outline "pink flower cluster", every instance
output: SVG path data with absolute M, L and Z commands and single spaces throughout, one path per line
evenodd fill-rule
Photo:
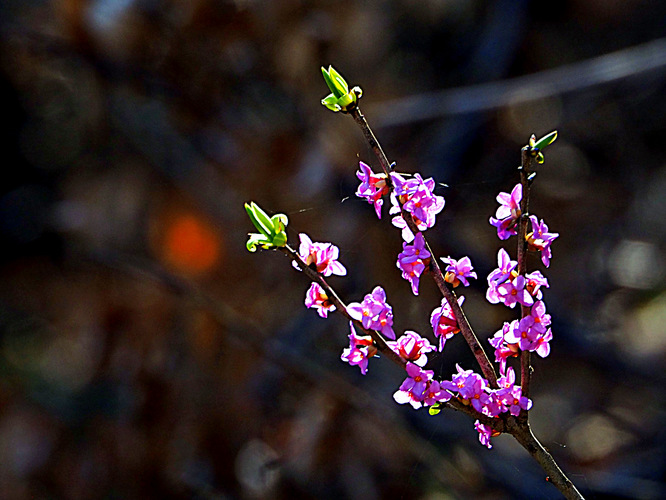
M 377 286 L 371 294 L 366 295 L 362 303 L 350 303 L 347 307 L 349 314 L 356 320 L 361 321 L 364 328 L 369 329 L 376 330 L 389 339 L 396 339 L 395 334 L 392 328 L 393 322 L 393 316 L 392 307 L 386 303 L 386 294 L 382 287 Z
M 392 206 L 388 213 L 396 215 L 392 220 L 392 224 L 401 229 L 404 241 L 411 242 L 415 236 L 408 227 L 401 214 L 402 209 L 411 214 L 418 229 L 423 231 L 434 226 L 437 214 L 444 208 L 445 202 L 444 198 L 434 194 L 435 182 L 432 178 L 425 180 L 417 172 L 412 178 L 406 179 L 399 173 L 391 172 L 391 179 L 395 190 L 391 194 Z
M 393 396 L 394 400 L 400 404 L 410 403 L 415 410 L 424 406 L 431 406 L 439 402 L 445 402 L 451 399 L 452 395 L 438 381 L 433 379 L 434 372 L 431 370 L 424 370 L 415 363 L 408 362 L 406 366 L 407 377 Z
M 447 266 L 445 269 L 446 273 L 445 280 L 450 283 L 453 287 L 457 287 L 461 282 L 465 287 L 469 286 L 468 278 L 477 278 L 477 274 L 473 270 L 470 258 L 466 256 L 458 260 L 454 259 L 450 257 L 440 258 Z

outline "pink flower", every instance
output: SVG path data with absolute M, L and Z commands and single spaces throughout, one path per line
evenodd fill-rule
M 312 283 L 306 294 L 305 302 L 305 306 L 309 308 L 315 308 L 321 317 L 326 318 L 329 312 L 335 311 L 336 307 L 332 304 L 324 290 L 321 286 L 316 283 Z
M 454 316 L 453 311 L 448 303 L 446 299 L 442 299 L 441 306 L 433 310 L 431 314 L 431 323 L 435 336 L 439 337 L 439 351 L 442 351 L 447 340 L 451 338 L 460 331 L 457 321 Z M 458 304 L 462 305 L 465 299 L 463 296 L 458 298 Z
M 400 386 L 399 390 L 395 392 L 393 396 L 395 401 L 400 404 L 410 403 L 416 409 L 420 408 L 423 404 L 424 397 L 429 384 L 432 379 L 434 372 L 429 370 L 424 370 L 414 363 L 408 362 L 406 366 L 407 377 Z
M 503 302 L 507 307 L 514 308 L 517 302 L 525 306 L 531 306 L 533 303 L 533 299 L 531 294 L 526 288 L 526 279 L 522 276 L 517 276 L 511 281 L 506 281 L 497 287 L 497 292 L 501 302 Z
M 387 342 L 390 348 L 397 353 L 400 357 L 417 365 L 423 367 L 427 362 L 427 353 L 435 349 L 426 338 L 421 337 L 419 334 L 413 331 L 405 331 L 403 335 L 395 341 L 391 341 Z
M 493 434 L 493 431 L 491 427 L 485 425 L 480 423 L 477 419 L 474 424 L 475 428 L 479 434 L 479 439 L 480 443 L 489 449 L 493 448 L 491 443 L 490 440 Z
M 496 212 L 495 218 L 490 217 L 490 224 L 497 228 L 498 236 L 501 240 L 506 240 L 512 235 L 517 234 L 515 227 L 516 223 L 521 216 L 520 203 L 522 199 L 522 184 L 517 184 L 510 193 L 501 192 L 496 198 L 500 205 Z
M 381 208 L 383 203 L 382 196 L 389 193 L 389 188 L 387 183 L 385 174 L 377 174 L 372 171 L 369 166 L 362 162 L 359 162 L 359 170 L 356 174 L 361 183 L 356 192 L 357 196 L 365 199 L 374 206 L 377 215 L 381 220 Z
M 386 296 L 383 288 L 377 286 L 371 294 L 366 295 L 362 303 L 350 303 L 347 307 L 349 314 L 355 319 L 362 322 L 365 328 L 380 331 L 386 338 L 395 339 L 395 334 L 392 328 L 393 320 L 393 315 L 391 306 L 386 303 Z
M 465 286 L 469 286 L 468 278 L 477 278 L 477 274 L 473 270 L 470 258 L 466 256 L 459 260 L 456 260 L 450 257 L 440 258 L 447 265 L 446 270 L 445 280 L 450 283 L 455 287 L 461 283 Z
M 397 266 L 402 272 L 402 277 L 410 282 L 414 294 L 418 295 L 419 278 L 426 268 L 426 263 L 429 263 L 430 254 L 425 246 L 425 241 L 422 234 L 418 233 L 414 239 L 414 244 L 410 245 L 404 241 L 403 246 L 403 251 L 398 255 Z
M 400 174 L 392 172 L 391 177 L 394 187 L 394 191 L 391 195 L 392 206 L 389 212 L 390 214 L 401 214 L 402 209 L 411 214 L 420 232 L 434 226 L 437 214 L 444 208 L 445 202 L 444 197 L 434 195 L 435 181 L 431 178 L 424 180 L 418 172 L 413 178 L 406 179 Z M 392 220 L 393 225 L 402 229 L 403 239 L 407 242 L 411 242 L 414 236 L 401 215 L 397 215 Z
M 358 365 L 363 375 L 367 373 L 368 362 L 369 358 L 375 355 L 377 351 L 373 344 L 372 338 L 368 336 L 359 336 L 357 335 L 352 323 L 350 321 L 351 334 L 348 336 L 350 341 L 349 347 L 344 349 L 340 359 L 352 365 Z
M 306 266 L 314 266 L 315 270 L 325 276 L 329 276 L 333 274 L 342 276 L 346 275 L 346 269 L 341 263 L 337 261 L 339 252 L 338 247 L 330 243 L 313 243 L 309 236 L 303 233 L 299 234 L 300 241 L 299 254 Z M 293 264 L 295 268 L 300 270 L 295 261 Z
M 488 289 L 486 295 L 487 300 L 491 303 L 495 304 L 500 302 L 500 297 L 497 291 L 497 286 L 512 278 L 512 273 L 517 265 L 517 261 L 511 260 L 507 252 L 502 247 L 498 253 L 498 268 L 493 271 L 489 274 L 487 279 L 488 283 Z
M 531 215 L 530 219 L 532 226 L 532 232 L 526 236 L 527 241 L 530 248 L 540 251 L 543 264 L 548 268 L 552 254 L 550 247 L 552 243 L 559 235 L 558 233 L 548 233 L 548 227 L 542 219 L 540 223 L 535 215 Z

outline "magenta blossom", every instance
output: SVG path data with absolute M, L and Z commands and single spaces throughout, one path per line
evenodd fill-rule
M 506 240 L 512 235 L 517 234 L 515 227 L 516 223 L 521 215 L 520 203 L 522 199 L 522 184 L 517 184 L 510 193 L 501 192 L 496 198 L 500 205 L 497 210 L 495 217 L 490 217 L 490 224 L 497 228 L 498 236 L 501 240 Z
M 505 304 L 507 307 L 514 308 L 517 302 L 525 306 L 530 306 L 534 303 L 532 296 L 526 288 L 526 281 L 525 277 L 519 275 L 511 281 L 506 281 L 497 287 L 497 291 L 501 302 Z
M 343 276 L 347 273 L 346 269 L 341 263 L 337 261 L 339 253 L 338 247 L 330 243 L 313 243 L 309 236 L 303 233 L 299 234 L 300 241 L 299 254 L 306 266 L 314 266 L 315 270 L 325 276 L 329 276 L 332 274 Z M 295 268 L 300 270 L 295 261 L 293 264 Z
M 500 374 L 506 373 L 507 367 L 507 358 L 519 356 L 520 350 L 517 343 L 507 343 L 506 338 L 507 334 L 514 329 L 519 320 L 515 320 L 511 323 L 505 322 L 502 329 L 496 332 L 493 337 L 489 339 L 489 343 L 495 348 L 495 361 L 500 364 Z
M 447 340 L 451 338 L 460 331 L 457 321 L 454 316 L 453 311 L 448 303 L 446 299 L 442 299 L 440 307 L 434 309 L 431 314 L 431 323 L 435 336 L 439 338 L 439 351 L 442 351 Z M 463 296 L 458 298 L 458 304 L 462 305 L 465 299 Z
M 424 397 L 429 384 L 432 379 L 434 372 L 430 370 L 424 370 L 416 364 L 408 362 L 405 368 L 408 376 L 403 382 L 398 390 L 393 395 L 395 401 L 400 404 L 410 403 L 416 409 L 420 408 L 423 404 Z
M 417 365 L 423 367 L 428 362 L 427 353 L 435 349 L 426 338 L 421 337 L 417 332 L 407 330 L 400 338 L 395 341 L 391 341 L 387 342 L 390 348 L 400 356 L 404 360 L 412 362 Z
M 402 229 L 403 239 L 407 242 L 411 242 L 414 236 L 401 215 L 402 210 L 410 213 L 419 231 L 423 231 L 434 226 L 436 215 L 444 208 L 445 202 L 444 198 L 434 194 L 435 182 L 432 178 L 425 180 L 418 173 L 412 178 L 406 179 L 400 174 L 392 172 L 391 177 L 394 187 L 394 191 L 391 195 L 392 206 L 389 213 L 397 216 L 392 219 L 393 225 Z
M 492 448 L 491 439 L 493 435 L 493 429 L 490 427 L 480 423 L 477 419 L 474 424 L 475 428 L 479 434 L 479 439 L 480 443 L 490 449 Z
M 322 287 L 316 283 L 312 283 L 306 294 L 305 302 L 305 306 L 309 308 L 315 308 L 321 317 L 326 318 L 329 312 L 335 311 L 336 307 L 332 303 Z
M 349 336 L 350 343 L 349 347 L 344 349 L 340 359 L 352 365 L 358 365 L 363 375 L 367 373 L 368 362 L 369 358 L 375 355 L 377 351 L 376 347 L 373 344 L 372 338 L 368 336 L 358 336 L 351 322 L 350 323 L 351 332 Z
M 368 165 L 363 162 L 359 162 L 359 170 L 356 174 L 361 183 L 356 192 L 356 196 L 365 199 L 374 206 L 377 215 L 381 220 L 381 208 L 383 203 L 382 196 L 389 193 L 389 188 L 385 174 L 377 174 L 372 171 Z
M 414 240 L 414 244 L 403 243 L 403 251 L 398 255 L 397 266 L 402 272 L 402 277 L 410 282 L 414 294 L 418 295 L 419 278 L 426 268 L 426 262 L 429 262 L 430 254 L 425 247 L 425 241 L 422 234 L 418 233 Z
M 530 248 L 540 251 L 543 264 L 547 267 L 549 267 L 552 254 L 550 247 L 552 243 L 559 235 L 558 233 L 548 233 L 548 227 L 542 219 L 540 223 L 535 215 L 531 215 L 530 219 L 533 231 L 526 236 L 527 242 Z
M 454 259 L 450 257 L 440 258 L 447 265 L 446 270 L 445 280 L 450 283 L 455 287 L 461 283 L 465 286 L 469 286 L 468 278 L 477 278 L 477 274 L 473 270 L 470 258 L 466 256 L 458 260 Z
M 549 284 L 547 279 L 538 271 L 534 271 L 525 276 L 526 280 L 525 287 L 534 298 L 541 300 L 543 295 L 540 289 L 542 287 L 549 288 Z
M 487 300 L 491 303 L 495 304 L 500 302 L 500 297 L 497 291 L 497 286 L 512 278 L 512 273 L 517 265 L 517 261 L 511 260 L 507 252 L 502 247 L 498 252 L 498 268 L 491 272 L 487 277 L 488 285 L 488 289 L 486 295 Z
M 371 294 L 366 295 L 362 303 L 350 303 L 347 307 L 349 314 L 355 319 L 362 322 L 365 328 L 379 331 L 386 337 L 390 339 L 395 339 L 395 334 L 392 328 L 393 318 L 392 307 L 386 303 L 386 295 L 382 287 L 377 286 Z

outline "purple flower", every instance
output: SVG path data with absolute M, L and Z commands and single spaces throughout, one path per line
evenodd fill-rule
M 381 208 L 383 203 L 382 196 L 389 193 L 389 187 L 387 183 L 385 174 L 377 174 L 372 171 L 369 166 L 362 162 L 359 162 L 359 170 L 356 174 L 361 183 L 356 192 L 356 196 L 366 199 L 369 203 L 373 204 L 378 217 L 381 219 Z
M 423 395 L 423 404 L 427 406 L 431 406 L 439 402 L 444 402 L 448 401 L 452 398 L 452 394 L 446 390 L 444 386 L 439 382 L 435 380 L 431 380 L 428 385 Z
M 321 317 L 326 318 L 328 314 L 328 312 L 335 311 L 336 307 L 333 305 L 322 287 L 316 283 L 312 283 L 306 294 L 305 302 L 305 306 L 309 308 L 315 308 Z
M 552 243 L 559 235 L 558 233 L 548 233 L 548 227 L 542 219 L 540 223 L 535 215 L 531 215 L 530 219 L 532 226 L 532 232 L 527 235 L 526 238 L 529 246 L 533 249 L 540 251 L 543 264 L 548 268 L 552 254 L 550 247 Z
M 501 192 L 496 198 L 500 205 L 497 210 L 495 217 L 490 217 L 490 224 L 497 228 L 498 236 L 501 240 L 506 240 L 512 235 L 517 234 L 515 227 L 516 222 L 521 217 L 520 203 L 522 199 L 522 184 L 517 184 L 510 193 Z
M 469 286 L 468 278 L 477 278 L 477 274 L 473 270 L 470 258 L 466 256 L 459 260 L 454 259 L 450 257 L 440 258 L 447 265 L 446 270 L 445 280 L 450 283 L 455 287 L 461 283 L 465 286 Z
M 493 447 L 490 441 L 493 434 L 492 428 L 483 424 L 481 424 L 479 420 L 476 420 L 474 424 L 475 428 L 479 434 L 479 439 L 480 443 L 490 449 Z
M 487 279 L 488 283 L 488 289 L 486 295 L 487 300 L 491 303 L 495 304 L 500 302 L 500 297 L 497 291 L 497 286 L 512 278 L 512 273 L 517 265 L 517 261 L 511 260 L 507 252 L 502 247 L 498 252 L 498 268 L 493 271 L 489 274 Z
M 538 300 L 541 300 L 543 295 L 540 289 L 542 286 L 549 289 L 549 284 L 547 279 L 538 271 L 534 271 L 525 276 L 526 280 L 525 286 L 529 293 Z
M 427 363 L 427 357 L 426 353 L 433 351 L 435 349 L 426 338 L 421 337 L 417 332 L 411 331 L 405 331 L 403 335 L 395 341 L 391 341 L 387 342 L 390 348 L 402 358 L 415 364 L 422 367 Z
M 519 320 L 515 320 L 510 323 L 505 322 L 502 329 L 496 332 L 493 337 L 489 339 L 489 343 L 495 348 L 495 361 L 500 363 L 500 373 L 502 374 L 506 372 L 507 359 L 511 357 L 517 357 L 520 351 L 517 343 L 509 343 L 506 341 L 506 337 L 515 327 Z
M 386 338 L 395 339 L 395 334 L 392 328 L 393 320 L 393 315 L 391 306 L 386 303 L 386 296 L 384 290 L 378 285 L 371 294 L 366 295 L 362 303 L 350 303 L 347 307 L 349 314 L 355 319 L 361 321 L 365 328 L 380 331 Z
M 426 266 L 424 260 L 430 258 L 430 254 L 425 247 L 425 241 L 422 234 L 418 233 L 414 240 L 414 244 L 403 243 L 403 251 L 398 255 L 397 266 L 402 272 L 402 277 L 410 282 L 414 294 L 418 295 L 419 278 L 424 271 Z
M 433 376 L 434 372 L 429 370 L 424 370 L 414 363 L 408 362 L 406 366 L 407 377 L 400 386 L 399 390 L 395 392 L 393 396 L 395 401 L 400 404 L 410 403 L 416 409 L 420 408 L 423 404 L 424 395 Z
M 451 338 L 460 331 L 457 321 L 454 316 L 453 311 L 446 299 L 442 299 L 440 307 L 434 309 L 431 314 L 431 323 L 435 336 L 439 338 L 439 351 L 442 351 L 447 340 Z M 462 305 L 465 299 L 463 296 L 458 298 L 458 304 Z
M 514 385 L 506 390 L 506 391 L 503 395 L 504 403 L 505 405 L 513 416 L 518 416 L 521 410 L 529 410 L 532 406 L 532 401 L 528 398 L 522 395 L 522 387 Z
M 399 254 L 398 259 L 401 263 L 409 263 L 419 261 L 423 262 L 430 258 L 431 255 L 425 246 L 425 240 L 422 234 L 418 233 L 415 237 L 413 246 L 403 241 L 403 251 Z
M 368 359 L 376 354 L 377 350 L 374 346 L 371 337 L 361 336 L 357 335 L 352 323 L 350 321 L 351 334 L 348 336 L 350 341 L 349 347 L 344 349 L 340 359 L 352 365 L 358 365 L 363 375 L 367 373 Z
M 299 234 L 300 241 L 299 254 L 306 266 L 314 265 L 315 269 L 324 276 L 329 276 L 332 274 L 343 276 L 347 273 L 346 269 L 341 263 L 337 261 L 339 253 L 338 247 L 330 243 L 313 243 L 309 236 L 303 233 Z M 300 270 L 295 261 L 293 264 L 295 268 Z
M 419 231 L 423 231 L 434 226 L 437 214 L 444 208 L 445 202 L 444 198 L 433 194 L 435 182 L 432 178 L 425 180 L 418 173 L 412 178 L 406 179 L 400 174 L 392 172 L 391 177 L 394 187 L 394 191 L 391 195 L 392 206 L 389 213 L 397 216 L 392 219 L 393 225 L 402 229 L 403 239 L 407 242 L 411 242 L 414 236 L 401 215 L 403 209 L 410 213 Z
M 497 291 L 501 302 L 503 302 L 507 307 L 514 308 L 516 303 L 519 303 L 525 306 L 531 306 L 533 303 L 533 299 L 526 287 L 526 279 L 522 276 L 518 276 L 511 281 L 506 281 L 497 287 Z

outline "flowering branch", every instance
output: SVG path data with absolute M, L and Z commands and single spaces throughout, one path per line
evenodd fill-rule
M 297 252 L 287 245 L 278 248 L 297 265 L 311 281 L 316 283 L 323 288 L 330 302 L 335 306 L 337 310 L 353 323 L 355 328 L 361 331 L 372 338 L 378 351 L 395 363 L 404 368 L 406 361 L 393 351 L 387 344 L 383 337 L 375 330 L 365 328 L 361 322 L 353 317 L 347 309 L 347 305 L 342 301 L 332 287 L 327 283 L 322 274 L 314 270 L 306 264 Z
M 420 277 L 426 270 L 430 272 L 443 297 L 441 306 L 431 312 L 431 326 L 442 350 L 446 341 L 460 331 L 477 359 L 483 375 L 456 365 L 457 371 L 448 381 L 435 378 L 434 371 L 425 369 L 428 359 L 427 353 L 436 349 L 427 339 L 408 329 L 397 340 L 393 327 L 393 312 L 382 287 L 378 286 L 359 303 L 345 304 L 324 278 L 332 274 L 345 275 L 347 270 L 338 260 L 339 249 L 331 243 L 314 242 L 301 232 L 298 252 L 287 245 L 286 228 L 288 221 L 284 214 L 269 216 L 254 203 L 246 204 L 246 210 L 259 233 L 250 234 L 247 250 L 278 249 L 291 259 L 294 267 L 305 274 L 312 282 L 305 299 L 306 307 L 315 309 L 323 319 L 335 309 L 350 321 L 349 347 L 343 350 L 341 360 L 360 367 L 362 375 L 367 372 L 368 360 L 380 352 L 403 369 L 407 376 L 393 396 L 398 404 L 409 403 L 415 410 L 426 405 L 433 416 L 448 407 L 473 417 L 480 442 L 491 449 L 491 438 L 502 433 L 512 434 L 546 471 L 549 480 L 569 498 L 583 498 L 531 432 L 528 419 L 531 366 L 530 354 L 533 350 L 542 357 L 548 356 L 552 337 L 550 316 L 546 312 L 540 288 L 549 286 L 548 281 L 538 270 L 527 274 L 527 251 L 538 250 L 545 267 L 549 266 L 551 256 L 550 245 L 559 234 L 549 232 L 544 222 L 528 212 L 533 162 L 544 163 L 542 150 L 556 139 L 557 133 L 553 132 L 537 140 L 533 135 L 521 153 L 520 181 L 510 193 L 501 193 L 496 197 L 500 205 L 490 223 L 497 228 L 498 238 L 505 240 L 514 235 L 518 236 L 517 261 L 512 261 L 504 248 L 498 252 L 498 267 L 488 277 L 487 301 L 513 308 L 520 303 L 521 318 L 505 324 L 489 341 L 495 349 L 495 359 L 499 364 L 499 378 L 461 308 L 464 297 L 457 298 L 454 288 L 460 285 L 469 286 L 469 279 L 477 278 L 469 257 L 440 259 L 447 265 L 441 268 L 422 232 L 435 225 L 436 216 L 444 207 L 444 198 L 434 193 L 436 183 L 432 178 L 423 179 L 420 174 L 406 174 L 395 172 L 357 104 L 363 93 L 359 87 L 350 88 L 339 72 L 330 67 L 321 71 L 331 92 L 321 103 L 331 110 L 351 115 L 359 126 L 384 171 L 378 174 L 361 161 L 356 175 L 361 182 L 355 194 L 374 205 L 377 216 L 381 219 L 384 196 L 390 195 L 392 224 L 402 230 L 403 248 L 395 263 L 417 296 Z M 521 385 L 517 384 L 514 369 L 507 365 L 508 358 L 520 356 Z M 528 234 L 528 219 L 533 227 Z

